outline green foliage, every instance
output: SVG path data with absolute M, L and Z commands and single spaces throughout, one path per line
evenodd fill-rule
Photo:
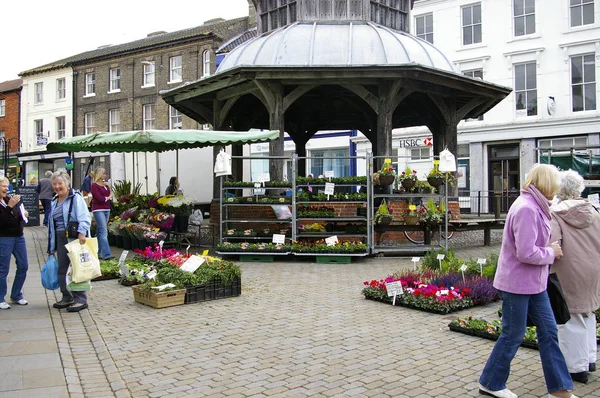
M 127 180 L 123 181 L 119 180 L 114 183 L 113 188 L 113 192 L 114 196 L 118 199 L 122 196 L 126 196 L 131 195 L 135 196 L 139 195 L 142 185 L 141 183 L 137 183 L 132 189 L 132 182 Z
M 120 268 L 118 264 L 118 259 L 114 258 L 116 259 L 104 260 L 100 260 L 100 264 L 101 272 L 103 276 L 118 276 L 120 272 Z

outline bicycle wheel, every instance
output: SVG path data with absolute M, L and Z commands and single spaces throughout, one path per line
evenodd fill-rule
M 403 231 L 406 238 L 411 242 L 415 244 L 424 244 L 425 241 L 424 236 L 424 232 L 422 231 Z
M 448 234 L 447 238 L 450 239 L 453 237 L 454 233 L 454 231 L 450 231 Z M 441 233 L 441 237 L 442 239 L 446 239 L 446 236 L 443 230 Z

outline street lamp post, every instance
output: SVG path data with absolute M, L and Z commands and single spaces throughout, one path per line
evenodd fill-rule
M 10 155 L 11 143 L 13 141 L 17 141 L 20 148 L 21 142 L 18 138 L 12 138 L 0 137 L 0 143 L 3 149 L 3 165 L 4 175 L 7 179 L 8 178 L 8 174 L 7 173 Z

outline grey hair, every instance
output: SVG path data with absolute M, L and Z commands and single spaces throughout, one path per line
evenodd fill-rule
M 66 185 L 70 188 L 71 184 L 71 178 L 67 172 L 65 171 L 57 171 L 52 174 L 51 181 L 53 182 L 56 180 L 60 180 Z
M 49 170 L 45 172 L 45 177 L 47 178 L 51 178 L 51 177 L 53 173 L 53 172 Z
M 585 189 L 585 186 L 583 177 L 575 171 L 571 170 L 561 171 L 560 174 L 561 180 L 560 189 L 556 197 L 561 201 L 572 199 L 580 197 L 581 192 Z
M 5 183 L 10 184 L 10 183 L 9 179 L 3 176 L 0 176 L 0 183 Z

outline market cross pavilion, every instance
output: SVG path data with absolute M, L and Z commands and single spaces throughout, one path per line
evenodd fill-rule
M 392 129 L 426 125 L 432 133 L 434 154 L 438 155 L 445 147 L 456 154 L 458 123 L 465 118 L 477 118 L 496 105 L 510 93 L 512 89 L 455 73 L 452 63 L 435 46 L 409 34 L 411 0 L 248 0 L 255 4 L 258 36 L 234 48 L 223 60 L 214 75 L 161 93 L 167 103 L 200 123 L 211 123 L 215 130 L 248 130 L 252 128 L 280 130 L 280 138 L 270 143 L 269 156 L 284 156 L 284 131 L 293 139 L 299 156 L 306 157 L 306 143 L 318 130 L 358 129 L 370 140 L 375 156 L 390 156 L 392 152 Z M 272 180 L 283 180 L 283 161 L 272 159 L 269 167 Z M 233 148 L 233 155 L 241 155 L 241 145 Z M 299 162 L 300 173 L 304 173 L 305 163 Z

